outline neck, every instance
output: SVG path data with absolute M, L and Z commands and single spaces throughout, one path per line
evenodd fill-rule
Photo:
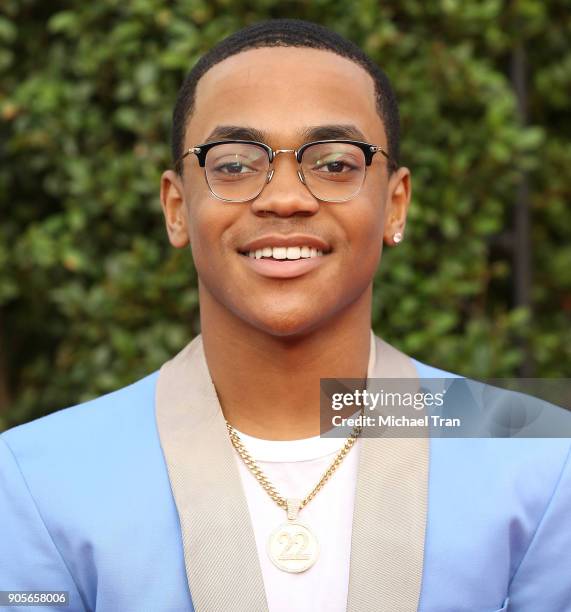
M 315 330 L 293 337 L 274 336 L 250 325 L 231 313 L 210 296 L 201 296 L 201 327 L 206 360 L 225 418 L 238 430 L 256 437 L 274 440 L 290 440 L 320 435 L 320 378 L 366 378 L 370 347 L 371 293 L 370 287 L 363 296 Z

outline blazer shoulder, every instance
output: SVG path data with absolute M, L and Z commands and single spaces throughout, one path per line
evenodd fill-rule
M 482 464 L 490 462 L 489 469 L 494 470 L 493 465 L 505 467 L 511 472 L 542 474 L 536 483 L 539 488 L 554 482 L 558 477 L 571 449 L 571 411 L 529 395 L 501 388 L 420 362 L 412 359 L 423 385 L 432 390 L 447 389 L 447 400 L 443 407 L 447 412 L 446 416 L 462 417 L 462 428 L 458 436 L 436 438 L 432 439 L 432 448 L 447 453 L 461 453 Z M 478 455 L 477 461 L 472 454 Z
M 419 361 L 413 358 L 411 358 L 414 365 L 418 373 L 419 378 L 432 378 L 436 379 L 449 378 L 462 378 L 462 375 L 444 370 Z
M 44 457 L 46 452 L 63 450 L 82 445 L 88 446 L 96 442 L 112 439 L 134 429 L 143 427 L 147 417 L 153 416 L 156 381 L 158 377 L 158 370 L 129 385 L 94 399 L 70 407 L 64 408 L 45 416 L 7 430 L 0 435 L 3 440 L 16 455 L 25 454 L 33 449 L 37 452 L 41 451 Z

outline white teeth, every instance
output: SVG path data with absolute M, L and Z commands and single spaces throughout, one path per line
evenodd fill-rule
M 266 258 L 272 258 L 278 260 L 282 260 L 286 259 L 291 260 L 296 260 L 302 258 L 311 258 L 321 256 L 323 256 L 323 251 L 314 247 L 304 246 L 295 246 L 293 247 L 264 247 L 260 249 L 251 250 L 247 254 L 248 257 L 257 259 Z
M 287 259 L 291 260 L 298 259 L 300 258 L 301 252 L 301 248 L 299 247 L 288 247 L 287 250 Z
M 281 259 L 286 259 L 287 255 L 287 248 L 285 247 L 274 247 L 272 250 L 272 255 L 274 259 L 283 260 Z

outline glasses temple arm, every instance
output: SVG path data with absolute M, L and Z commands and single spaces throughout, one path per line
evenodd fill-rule
M 370 150 L 374 153 L 380 152 L 388 161 L 391 167 L 392 166 L 394 169 L 398 169 L 398 165 L 395 160 L 393 160 L 391 156 L 384 150 L 382 146 L 378 145 L 374 145 L 370 147 Z
M 200 147 L 192 147 L 188 149 L 175 161 L 174 166 L 175 169 L 179 168 L 179 167 L 183 160 L 185 158 L 189 155 L 194 153 L 195 154 L 199 154 L 201 150 Z

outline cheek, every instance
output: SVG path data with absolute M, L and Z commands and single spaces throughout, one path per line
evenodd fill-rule
M 351 252 L 347 262 L 345 273 L 349 276 L 348 283 L 354 286 L 357 291 L 369 285 L 373 280 L 380 262 L 382 247 L 382 224 L 369 222 L 359 228 L 359 232 L 355 234 L 355 240 L 351 245 Z
M 187 211 L 188 217 L 190 245 L 196 268 L 199 273 L 206 272 L 210 269 L 216 269 L 222 266 L 221 259 L 226 251 L 225 244 L 227 237 L 226 229 L 234 224 L 235 211 L 216 201 L 212 201 L 207 197 L 191 199 Z
M 372 173 L 366 178 L 370 179 L 363 192 L 363 199 L 359 214 L 355 214 L 352 227 L 355 235 L 355 244 L 359 245 L 356 249 L 360 255 L 373 269 L 373 275 L 379 262 L 382 250 L 385 219 L 386 193 L 386 185 L 378 174 Z
M 214 237 L 210 234 L 213 230 L 212 224 L 208 223 L 208 216 L 203 216 L 200 214 L 190 214 L 190 243 L 193 259 L 197 272 L 201 275 L 203 271 L 211 263 L 213 258 L 210 256 L 213 250 L 212 243 Z
M 371 198 L 354 203 L 355 207 L 343 211 L 343 218 L 338 218 L 339 226 L 345 228 L 345 245 L 349 252 L 348 259 L 355 268 L 354 273 L 360 276 L 364 273 L 374 273 L 380 257 L 383 241 L 383 232 L 384 222 L 383 207 L 381 202 L 376 202 Z

